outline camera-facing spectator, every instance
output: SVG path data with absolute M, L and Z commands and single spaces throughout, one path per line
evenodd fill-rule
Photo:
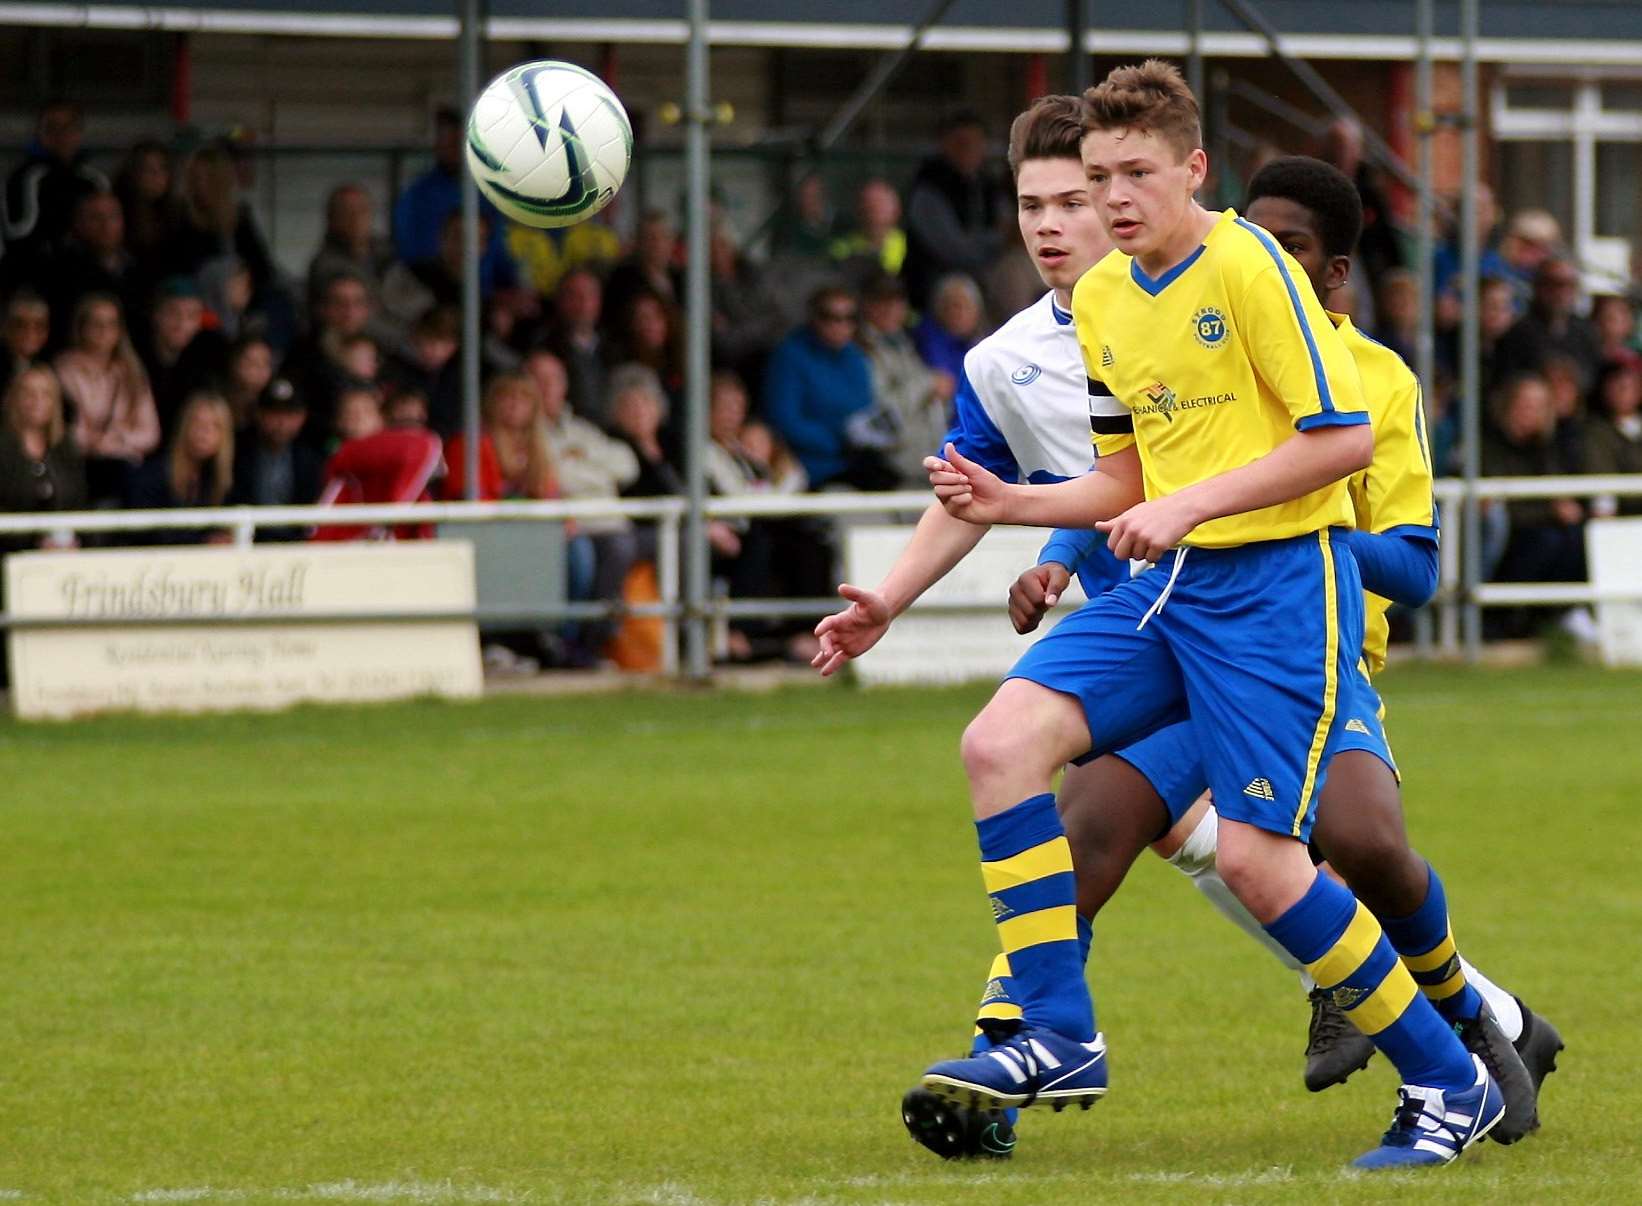
M 712 231 L 709 242 L 712 318 L 711 361 L 745 376 L 762 371 L 765 360 L 787 327 L 782 316 L 782 302 L 765 271 L 741 253 L 729 228 L 721 222 Z
M 182 207 L 174 192 L 174 171 L 171 151 L 155 140 L 144 140 L 134 144 L 116 176 L 114 191 L 120 200 L 124 219 L 126 243 L 145 278 L 153 279 L 161 270 L 160 265 L 164 251 L 171 243 L 182 223 Z
M 613 364 L 639 364 L 653 372 L 665 391 L 669 413 L 681 401 L 683 385 L 683 351 L 677 311 L 658 295 L 642 291 L 630 296 L 625 312 L 619 316 L 617 326 L 612 335 L 609 351 Z
M 250 268 L 236 255 L 224 255 L 216 258 L 203 265 L 197 275 L 202 301 L 205 306 L 204 325 L 231 342 L 254 330 L 261 331 L 265 329 L 260 316 L 254 312 L 254 283 Z
M 1583 473 L 1586 417 L 1586 395 L 1580 367 L 1571 357 L 1561 353 L 1552 353 L 1545 358 L 1543 374 L 1551 394 L 1553 418 L 1553 441 L 1560 473 Z
M 1581 393 L 1588 390 L 1601 359 L 1601 343 L 1591 323 L 1576 312 L 1580 286 L 1579 269 L 1569 260 L 1551 257 L 1540 264 L 1534 276 L 1532 300 L 1525 315 L 1502 337 L 1495 350 L 1495 367 L 1503 377 L 1544 372 L 1548 357 L 1557 352 L 1569 357 L 1579 368 Z
M 984 313 L 980 291 L 973 279 L 962 274 L 951 274 L 938 281 L 931 295 L 929 311 L 914 331 L 913 338 L 920 355 L 930 367 L 945 373 L 955 380 L 962 375 L 964 356 L 981 338 Z
M 34 138 L 21 165 L 14 169 L 4 184 L 4 238 L 7 256 L 26 260 L 53 252 L 66 231 L 78 199 L 85 194 L 109 190 L 109 181 L 87 163 L 84 149 L 84 112 L 76 102 L 62 99 L 48 102 L 38 114 Z
M 131 509 L 165 509 L 222 506 L 233 487 L 234 438 L 228 406 L 219 393 L 202 391 L 191 394 L 182 405 L 171 441 L 163 451 L 150 458 L 131 476 L 127 504 Z M 198 530 L 158 530 L 140 535 L 133 543 L 189 544 L 219 542 L 227 538 L 227 533 Z
M 926 479 L 921 460 L 941 448 L 943 437 L 950 428 L 949 409 L 957 381 L 951 373 L 926 365 L 906 328 L 909 310 L 903 284 L 893 276 L 881 275 L 866 285 L 862 295 L 860 340 L 872 366 L 875 404 L 892 431 L 892 442 L 887 449 L 902 486 L 922 485 Z
M 406 265 L 437 258 L 448 218 L 460 214 L 464 149 L 464 117 L 456 108 L 445 106 L 435 112 L 432 150 L 435 163 L 403 189 L 393 208 L 392 238 L 397 258 Z M 513 270 L 503 242 L 500 215 L 486 198 L 479 196 L 480 212 L 489 225 L 482 237 L 481 275 L 491 281 Z
M 910 297 L 916 308 L 926 305 L 936 280 L 955 271 L 980 277 L 1005 245 L 1004 225 L 1011 212 L 999 182 L 986 168 L 987 142 L 985 126 L 976 114 L 964 111 L 944 120 L 939 131 L 939 153 L 921 164 L 908 191 L 905 222 L 908 247 L 904 270 Z
M 683 295 L 682 273 L 677 263 L 678 237 L 672 220 L 664 211 L 652 209 L 646 212 L 639 223 L 633 252 L 614 267 L 606 281 L 603 296 L 603 312 L 607 326 L 625 315 L 634 296 L 646 291 L 660 298 L 668 305 L 678 305 Z
M 813 489 L 837 482 L 865 489 L 883 488 L 883 465 L 862 466 L 847 436 L 852 417 L 874 406 L 871 367 L 855 336 L 859 315 L 855 298 L 841 287 L 829 286 L 815 291 L 809 301 L 809 322 L 791 333 L 772 353 L 768 365 L 764 398 L 767 418 L 801 461 Z
M 1642 363 L 1634 357 L 1607 361 L 1599 372 L 1592 396 L 1592 414 L 1586 425 L 1583 464 L 1586 472 L 1601 475 L 1642 474 Z M 1591 500 L 1592 515 L 1602 516 L 1642 514 L 1642 498 L 1603 496 Z
M 335 413 L 336 395 L 351 375 L 343 362 L 343 347 L 348 340 L 365 335 L 370 327 L 374 309 L 368 283 L 352 272 L 340 272 L 322 285 L 309 332 L 290 347 L 281 370 L 307 402 L 311 419 L 308 440 L 320 443 L 328 436 Z
M 901 225 L 902 209 L 900 197 L 894 186 L 884 179 L 875 177 L 864 182 L 858 189 L 855 208 L 855 225 L 849 232 L 833 240 L 829 246 L 829 253 L 848 283 L 858 290 L 871 278 L 880 274 L 899 275 L 904 265 L 907 253 L 907 235 Z
M 278 275 L 265 239 L 249 207 L 241 199 L 238 174 L 231 150 L 220 140 L 195 150 L 183 167 L 181 192 L 182 208 L 181 223 L 162 254 L 166 274 L 197 276 L 205 265 L 221 257 L 237 256 L 251 272 L 253 294 L 261 295 L 274 288 Z
M 638 459 L 639 474 L 621 490 L 624 496 L 649 497 L 683 494 L 684 486 L 679 471 L 669 458 L 661 437 L 669 401 L 654 371 L 642 365 L 626 364 L 614 369 L 610 377 L 612 432 L 630 447 Z
M 82 510 L 87 504 L 87 490 L 82 457 L 65 426 L 61 393 L 56 378 L 48 368 L 38 365 L 29 367 L 14 377 L 0 402 L 0 512 L 15 513 Z M 0 538 L 0 552 L 13 552 L 51 542 L 36 536 L 20 535 Z
M 260 398 L 274 377 L 274 353 L 266 339 L 258 335 L 249 335 L 236 340 L 227 353 L 224 395 L 230 406 L 236 431 L 250 423 Z
M 482 422 L 478 451 L 478 500 L 491 501 L 506 499 L 546 499 L 558 496 L 557 472 L 541 408 L 541 395 L 533 376 L 517 373 L 496 376 L 486 389 L 482 403 Z M 464 432 L 451 439 L 446 449 L 448 473 L 444 488 L 446 498 L 466 498 L 466 437 Z
M 196 283 L 189 277 L 177 276 L 161 281 L 152 304 L 147 329 L 134 328 L 131 335 L 148 375 L 162 430 L 167 439 L 175 429 L 177 417 L 187 396 L 200 390 L 217 391 L 226 375 L 227 342 L 219 333 L 204 328 L 205 309 Z
M 1543 264 L 1560 253 L 1563 246 L 1561 226 L 1553 215 L 1542 209 L 1524 209 L 1512 215 L 1500 240 L 1499 250 L 1504 269 L 1503 277 L 1512 285 L 1513 307 L 1519 317 L 1525 313 L 1531 301 L 1534 281 Z
M 1638 355 L 1638 350 L 1635 309 L 1630 298 L 1620 294 L 1605 294 L 1593 298 L 1590 319 L 1598 337 L 1602 362 L 1631 358 Z
M 45 300 L 31 289 L 21 288 L 12 294 L 6 303 L 4 319 L 0 326 L 0 374 L 0 392 L 4 391 L 12 379 L 25 368 L 40 361 L 51 332 L 50 310 Z
M 793 185 L 788 200 L 777 221 L 774 233 L 774 246 L 777 253 L 794 258 L 819 261 L 827 258 L 834 233 L 834 218 L 825 179 L 818 171 L 804 173 Z
M 602 426 L 607 426 L 606 396 L 608 345 L 601 329 L 604 291 L 602 281 L 590 270 L 579 268 L 566 272 L 553 296 L 553 319 L 545 344 L 564 364 L 568 377 L 568 400 L 577 414 Z
M 376 231 L 376 206 L 367 190 L 358 183 L 343 183 L 332 190 L 326 201 L 326 225 L 319 247 L 310 261 L 307 279 L 308 300 L 311 306 L 317 304 L 328 281 L 340 275 L 349 275 L 363 282 L 373 302 L 373 311 L 380 311 L 382 280 L 395 258 L 392 243 Z
M 319 498 L 323 485 L 324 463 L 318 452 L 298 439 L 307 418 L 306 404 L 289 381 L 278 377 L 270 382 L 257 401 L 251 421 L 237 436 L 233 487 L 228 502 L 234 505 L 279 506 L 312 504 Z M 302 528 L 258 529 L 258 541 L 293 541 L 303 539 Z
M 125 313 L 130 315 L 146 302 L 150 284 L 138 267 L 136 259 L 126 246 L 124 215 L 118 198 L 111 192 L 87 193 L 77 201 L 66 237 L 51 261 L 44 285 L 51 306 L 54 332 L 59 341 L 69 339 L 72 316 L 80 299 L 91 293 L 105 293 L 117 296 Z
M 422 393 L 428 400 L 429 426 L 445 438 L 455 434 L 462 425 L 461 367 L 459 357 L 461 321 L 459 312 L 447 307 L 438 307 L 419 318 L 412 326 L 409 338 L 409 353 L 384 368 L 383 377 L 390 389 L 410 389 Z
M 1485 432 L 1481 450 L 1481 465 L 1484 476 L 1530 477 L 1566 473 L 1555 443 L 1555 412 L 1551 388 L 1541 375 L 1523 374 L 1507 379 L 1495 393 L 1493 422 Z M 1502 581 L 1581 581 L 1585 576 L 1582 524 L 1585 512 L 1577 499 L 1513 499 L 1504 504 L 1510 530 L 1493 577 Z M 1515 628 L 1520 636 L 1520 617 Z
M 146 372 L 129 339 L 119 301 L 110 293 L 92 293 L 81 300 L 73 315 L 71 346 L 57 357 L 55 365 L 60 381 L 77 405 L 73 434 L 84 457 L 91 498 L 99 502 L 123 498 L 130 472 L 158 447 L 161 437 L 160 422 Z
M 523 369 L 538 386 L 544 423 L 556 465 L 561 497 L 575 500 L 614 499 L 639 476 L 639 459 L 630 446 L 572 412 L 568 397 L 568 375 L 564 364 L 551 352 L 536 349 L 525 357 Z M 577 520 L 567 551 L 570 596 L 573 600 L 614 602 L 621 597 L 623 583 L 640 552 L 631 521 L 618 516 Z M 612 627 L 607 621 L 580 625 L 571 632 L 573 661 L 596 654 L 610 637 Z

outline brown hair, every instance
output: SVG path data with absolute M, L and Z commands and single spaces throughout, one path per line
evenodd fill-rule
M 1017 174 L 1023 161 L 1040 158 L 1080 160 L 1080 145 L 1084 130 L 1085 111 L 1083 99 L 1070 95 L 1049 95 L 1038 98 L 1012 121 L 1009 133 L 1007 159 L 1012 174 Z
M 74 345 L 79 347 L 84 327 L 93 308 L 101 305 L 113 308 L 120 327 L 120 336 L 111 356 L 112 366 L 119 375 L 121 384 L 133 402 L 149 387 L 146 370 L 130 339 L 122 303 L 115 294 L 104 292 L 93 292 L 83 296 L 76 305 L 72 316 L 71 329 Z
M 32 376 L 39 376 L 48 382 L 53 401 L 51 414 L 47 421 L 47 447 L 55 447 L 64 439 L 65 431 L 61 386 L 55 372 L 44 363 L 35 363 L 26 367 L 15 375 L 5 391 L 0 407 L 5 423 L 21 436 L 22 428 L 18 415 L 18 405 L 17 398 L 25 381 Z
M 1085 93 L 1084 131 L 1126 129 L 1154 133 L 1184 157 L 1202 146 L 1199 106 L 1177 67 L 1155 57 L 1141 64 L 1114 68 L 1102 83 Z

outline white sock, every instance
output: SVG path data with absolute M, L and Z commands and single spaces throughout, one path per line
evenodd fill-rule
M 1215 862 L 1218 816 L 1211 806 L 1195 831 L 1168 861 L 1189 878 L 1194 885 L 1225 918 L 1267 949 L 1284 966 L 1304 975 L 1302 964 L 1266 931 L 1233 894 L 1218 873 Z
M 1520 1038 L 1523 1028 L 1523 1018 L 1521 1010 L 1515 998 L 1490 980 L 1461 955 L 1460 960 L 1465 978 L 1482 996 L 1493 1013 L 1507 1039 L 1514 1043 Z

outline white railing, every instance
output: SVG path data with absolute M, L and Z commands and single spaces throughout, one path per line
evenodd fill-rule
M 0 514 L 0 537 L 70 531 L 82 534 L 147 532 L 155 530 L 228 531 L 237 547 L 249 546 L 260 529 L 332 526 L 385 527 L 406 524 L 456 525 L 497 522 L 563 522 L 617 517 L 657 523 L 657 572 L 660 602 L 612 608 L 601 604 L 566 603 L 540 609 L 529 618 L 543 621 L 611 614 L 659 616 L 667 620 L 666 665 L 676 667 L 678 634 L 681 623 L 725 617 L 769 618 L 819 614 L 838 605 L 834 599 L 739 599 L 710 601 L 705 617 L 692 615 L 681 599 L 681 528 L 687 512 L 683 498 L 427 503 L 379 505 L 261 507 Z M 1575 605 L 1637 597 L 1631 592 L 1599 591 L 1588 583 L 1480 584 L 1467 593 L 1463 581 L 1456 505 L 1466 499 L 1466 484 L 1456 478 L 1437 481 L 1434 494 L 1445 509 L 1446 537 L 1442 546 L 1438 591 L 1431 606 L 1437 613 L 1444 653 L 1459 652 L 1457 613 L 1459 606 Z M 878 515 L 912 517 L 929 505 L 930 494 L 922 490 L 879 493 L 752 494 L 707 499 L 707 518 L 835 517 Z M 1480 501 L 1541 498 L 1642 497 L 1642 475 L 1480 479 L 1471 495 Z M 920 602 L 917 610 L 972 613 L 998 609 L 996 599 L 955 602 Z M 0 629 L 28 624 L 6 613 L 0 615 Z M 386 608 L 376 617 L 386 621 L 411 617 Z M 469 618 L 481 621 L 498 619 L 477 610 Z

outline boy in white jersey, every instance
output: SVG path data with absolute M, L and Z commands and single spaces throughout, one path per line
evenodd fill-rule
M 1092 457 L 1086 378 L 1070 313 L 1072 286 L 1112 247 L 1091 205 L 1079 155 L 1082 107 L 1077 97 L 1052 96 L 1040 99 L 1011 126 L 1009 160 L 1017 185 L 1019 223 L 1024 244 L 1049 292 L 968 352 L 954 404 L 958 416 L 949 440 L 967 456 L 1009 481 L 1056 482 L 1088 472 Z M 938 503 L 930 505 L 901 556 L 875 590 L 845 582 L 838 591 L 851 605 L 816 626 L 821 649 L 812 664 L 826 677 L 877 644 L 893 620 L 973 550 L 987 529 L 950 516 Z M 1085 563 L 1079 573 L 1091 596 L 1128 572 L 1109 553 L 1094 571 Z M 1139 498 L 1139 462 L 1132 449 L 1102 461 L 1099 471 L 1117 475 Z

